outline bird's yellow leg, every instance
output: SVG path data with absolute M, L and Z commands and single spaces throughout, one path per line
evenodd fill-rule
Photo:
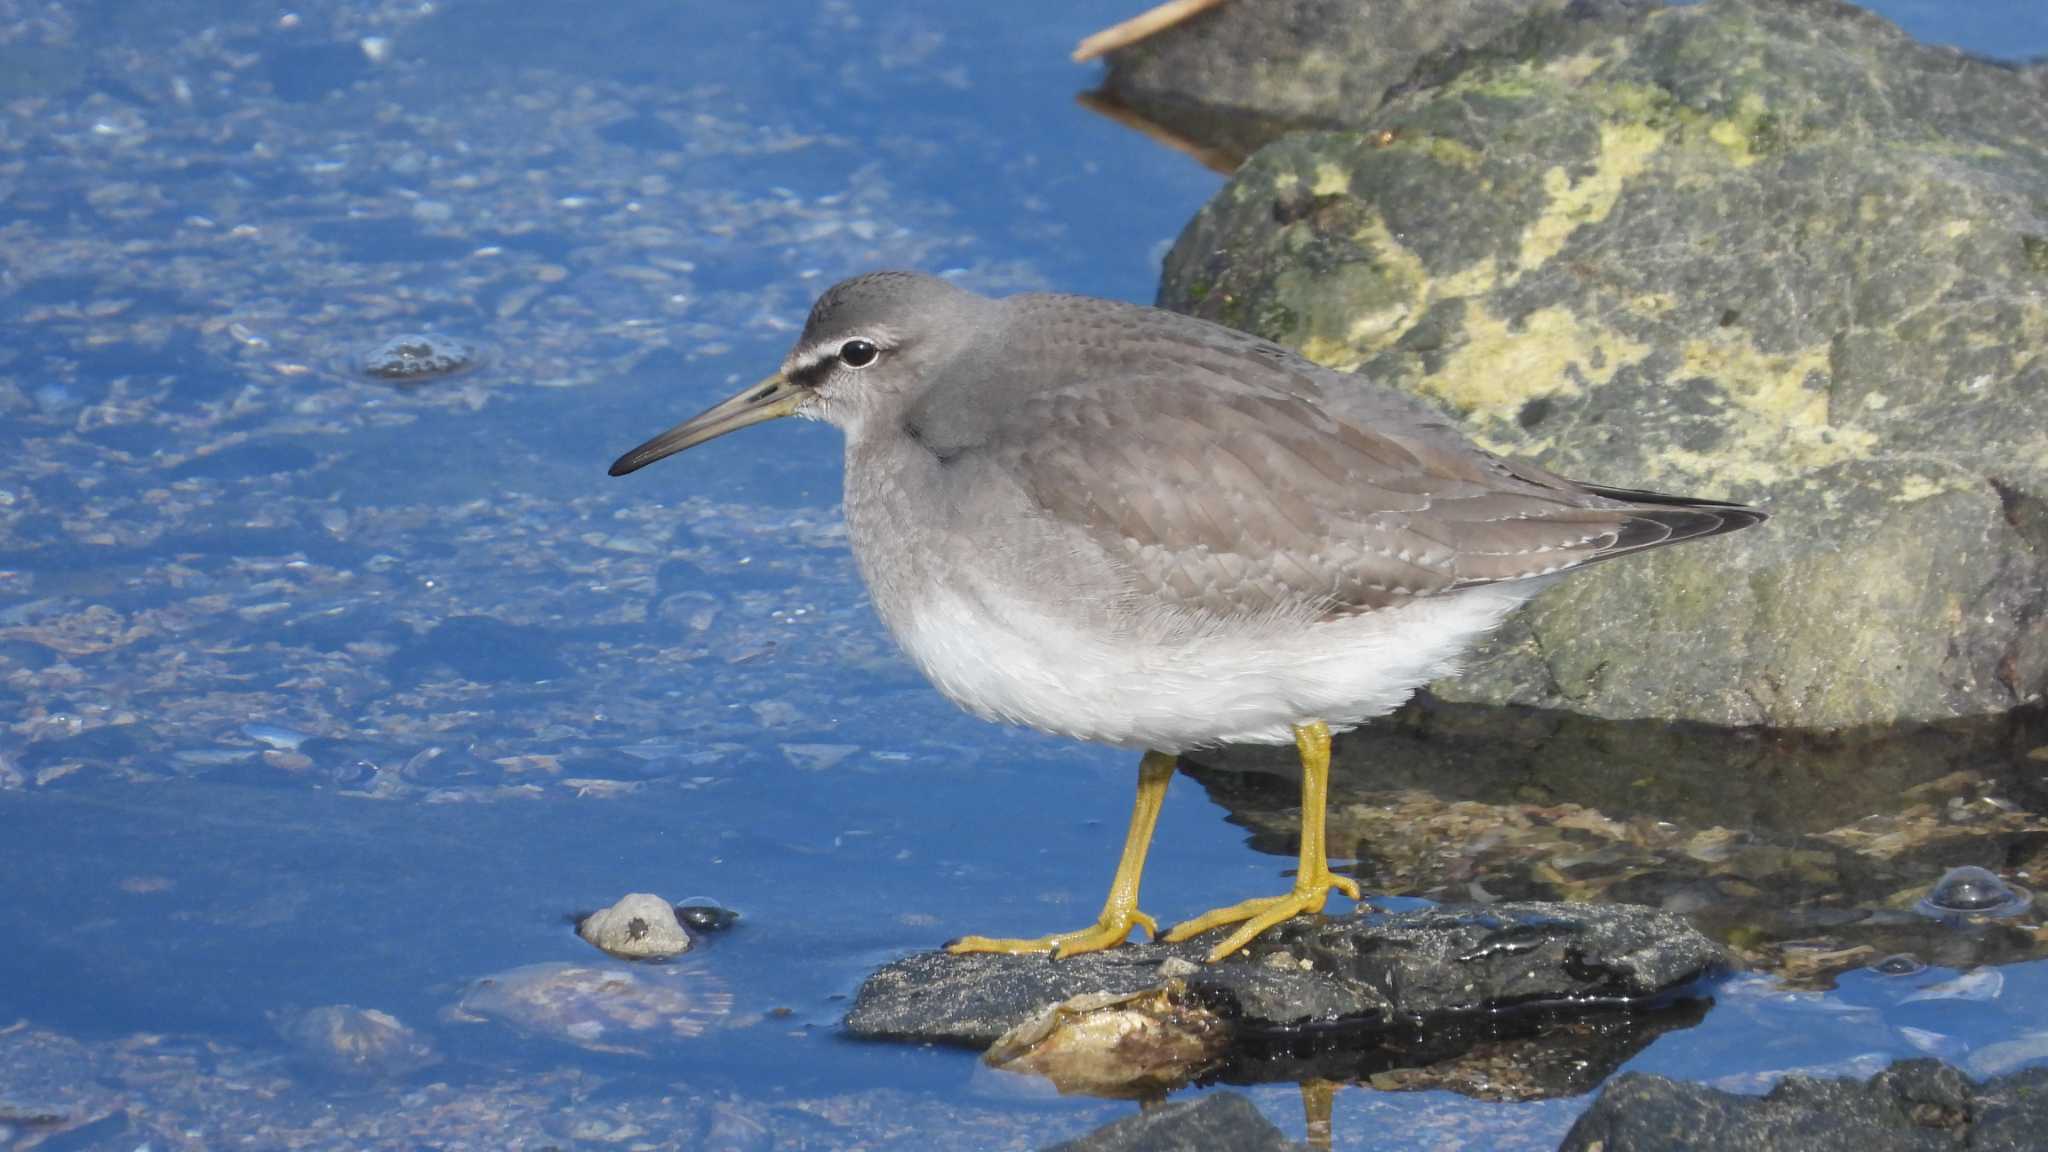
M 947 950 L 954 953 L 1050 953 L 1057 957 L 1101 951 L 1124 943 L 1134 925 L 1145 928 L 1148 938 L 1157 935 L 1156 921 L 1138 909 L 1139 887 L 1152 834 L 1177 762 L 1175 756 L 1148 751 L 1140 763 L 1137 795 L 1119 865 L 1100 916 L 1092 926 L 1077 931 L 1027 939 L 1010 939 L 969 936 L 948 943 Z
M 1355 881 L 1332 874 L 1328 867 L 1325 839 L 1325 817 L 1331 736 L 1327 724 L 1318 721 L 1295 728 L 1303 772 L 1299 862 L 1293 891 L 1280 896 L 1254 899 L 1211 911 L 1175 926 L 1164 938 L 1169 942 L 1183 941 L 1223 925 L 1242 922 L 1242 926 L 1209 952 L 1211 963 L 1231 955 L 1266 930 L 1297 915 L 1322 911 L 1329 891 L 1335 889 L 1355 900 L 1361 895 Z

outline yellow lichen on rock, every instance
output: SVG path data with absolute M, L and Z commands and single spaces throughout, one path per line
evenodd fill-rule
M 1483 159 L 1482 154 L 1470 145 L 1446 136 L 1430 134 L 1415 135 L 1391 134 L 1392 138 L 1383 145 L 1386 149 L 1419 154 L 1447 167 L 1470 173 L 1478 173 Z
M 1463 329 L 1464 341 L 1440 371 L 1417 381 L 1417 387 L 1470 418 L 1512 420 L 1528 400 L 1543 396 L 1580 394 L 1580 379 L 1595 385 L 1607 382 L 1621 366 L 1640 361 L 1650 349 L 1617 330 L 1587 324 L 1567 309 L 1553 306 L 1528 314 L 1515 325 L 1493 313 L 1482 298 L 1468 298 Z
M 1770 115 L 1768 105 L 1760 93 L 1748 92 L 1740 96 L 1734 116 L 1714 121 L 1707 130 L 1708 138 L 1724 149 L 1736 168 L 1747 168 L 1756 163 L 1759 157 L 1755 146 L 1759 134 Z
M 1589 52 L 1567 56 L 1545 62 L 1543 68 L 1546 73 L 1569 84 L 1579 85 L 1600 70 L 1608 61 L 1605 56 Z
M 1828 390 L 1829 348 L 1821 343 L 1787 354 L 1764 353 L 1745 337 L 1733 336 L 1686 342 L 1679 377 L 1702 377 L 1719 385 L 1730 404 L 1721 423 L 1727 438 L 1708 454 L 1670 447 L 1651 461 L 1660 471 L 1688 476 L 1713 475 L 1726 482 L 1773 485 L 1842 462 L 1868 458 L 1879 440 L 1875 433 L 1850 419 L 1837 423 L 1831 410 Z
M 1353 237 L 1360 243 L 1369 247 L 1379 258 L 1388 287 L 1401 297 L 1378 309 L 1360 312 L 1353 320 L 1345 336 L 1346 343 L 1359 361 L 1396 341 L 1427 305 L 1430 279 L 1426 266 L 1390 230 L 1379 212 L 1373 212 L 1368 223 Z
M 1627 181 L 1642 171 L 1666 141 L 1665 132 L 1641 122 L 1609 122 L 1600 126 L 1600 147 L 1592 172 L 1575 182 L 1561 165 L 1545 172 L 1544 185 L 1548 201 L 1542 213 L 1523 231 L 1519 261 L 1524 270 L 1540 266 L 1563 248 L 1570 235 L 1582 224 L 1601 222 L 1610 214 Z
M 1906 476 L 1901 480 L 1899 490 L 1892 499 L 1898 503 L 1913 503 L 1934 497 L 1946 492 L 1967 490 L 1974 487 L 1974 482 L 1966 476 L 1931 477 L 1915 473 Z
M 1335 276 L 1285 272 L 1275 279 L 1274 296 L 1303 319 L 1303 330 L 1299 335 L 1300 352 L 1313 361 L 1341 371 L 1349 371 L 1399 338 L 1428 305 L 1431 282 L 1425 265 L 1391 232 L 1378 210 L 1368 210 L 1366 221 L 1352 233 L 1351 239 L 1373 257 L 1370 263 L 1355 264 Z M 1328 177 L 1318 171 L 1319 188 Z

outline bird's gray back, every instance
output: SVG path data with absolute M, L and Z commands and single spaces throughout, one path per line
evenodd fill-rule
M 1079 297 L 1013 296 L 995 314 L 1007 332 L 973 342 L 906 416 L 904 430 L 938 461 L 950 508 L 968 533 L 975 518 L 1017 512 L 1018 498 L 1095 549 L 1104 582 L 1125 589 L 1132 601 L 1215 621 L 1272 616 L 1330 617 L 1371 610 L 1478 584 L 1530 578 L 1677 538 L 1725 530 L 1682 500 L 1645 508 L 1525 465 L 1506 462 L 1473 446 L 1423 402 L 1366 380 L 1334 373 L 1266 341 L 1177 314 Z M 1342 415 L 1329 401 L 1342 390 Z

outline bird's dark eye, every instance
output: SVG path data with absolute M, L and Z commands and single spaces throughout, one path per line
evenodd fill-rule
M 847 341 L 841 347 L 838 355 L 842 363 L 851 368 L 862 368 L 872 363 L 879 355 L 879 348 L 869 340 L 855 338 Z

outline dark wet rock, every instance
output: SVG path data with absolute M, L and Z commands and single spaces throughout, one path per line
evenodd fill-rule
M 728 930 L 738 922 L 738 912 L 713 904 L 689 902 L 675 906 L 674 913 L 685 928 L 694 933 L 716 933 Z
M 1193 1100 L 1172 1102 L 1120 1119 L 1077 1139 L 1050 1146 L 1045 1152 L 1218 1152 L 1283 1152 L 1300 1147 L 1292 1142 L 1259 1111 L 1249 1098 L 1234 1092 L 1219 1092 Z
M 447 1014 L 455 1022 L 499 1021 L 527 1033 L 567 1042 L 595 1051 L 643 1054 L 648 1044 L 696 1037 L 730 1017 L 733 997 L 722 981 L 700 966 L 679 964 L 656 968 L 628 968 L 610 964 L 539 963 L 479 979 Z
M 2041 75 L 1919 45 L 1882 20 L 1845 3 L 1714 0 L 1638 13 L 1578 35 L 1568 26 L 1441 57 L 1353 129 L 1290 135 L 1262 149 L 1186 228 L 1167 261 L 1160 302 L 1273 339 L 1406 390 L 1450 413 L 1485 444 L 1587 479 L 1766 502 L 1776 518 L 1760 531 L 1604 567 L 1568 580 L 1513 619 L 1465 675 L 1438 687 L 1447 698 L 1542 705 L 1612 717 L 1684 717 L 1719 723 L 1825 728 L 1998 712 L 2041 697 L 2048 675 L 2048 448 L 2032 412 L 2048 392 L 2048 363 L 2028 353 L 2048 339 L 2038 189 L 2048 182 L 2048 105 Z
M 1988 869 L 1972 865 L 1966 865 L 1948 870 L 1915 907 L 1921 914 L 1938 919 L 1953 917 L 1994 919 L 2020 915 L 2032 909 L 2032 895 L 2025 889 L 2006 881 Z
M 1367 909 L 1336 919 L 1297 919 L 1264 935 L 1238 957 L 1216 965 L 1199 963 L 1213 938 L 1170 944 L 1131 943 L 1111 951 L 1049 962 L 1042 956 L 955 955 L 941 951 L 910 956 L 884 967 L 865 981 L 845 1022 L 854 1035 L 984 1046 L 1048 1008 L 1085 993 L 1132 994 L 1174 978 L 1241 1031 L 1333 1022 L 1390 1021 L 1554 1002 L 1616 1002 L 1648 999 L 1697 980 L 1720 964 L 1721 952 L 1678 917 L 1644 908 L 1506 902 L 1384 915 Z
M 347 1005 L 329 1005 L 312 1009 L 284 1022 L 281 1032 L 299 1060 L 323 1071 L 353 1078 L 381 1078 L 401 1076 L 439 1060 L 430 1042 L 389 1013 Z
M 693 942 L 679 921 L 675 908 L 659 896 L 643 893 L 626 895 L 612 906 L 584 917 L 576 926 L 579 936 L 602 951 L 624 959 L 662 959 L 688 952 Z
M 1866 1081 L 1790 1076 L 1765 1096 L 1740 1095 L 1654 1076 L 1627 1074 L 1610 1083 L 1567 1135 L 1560 1152 L 1915 1152 L 1963 1148 L 2016 1150 L 2039 1148 L 2048 1126 L 2048 1068 L 2035 1068 L 1975 1085 L 1956 1070 L 1930 1059 L 1900 1063 Z
M 479 350 L 469 342 L 439 333 L 421 332 L 392 338 L 363 354 L 360 364 L 364 373 L 375 378 L 402 384 L 416 384 L 466 371 L 476 366 L 479 361 Z
M 1207 145 L 1246 155 L 1287 131 L 1360 125 L 1409 83 L 1419 67 L 1439 56 L 1469 54 L 1496 40 L 1523 40 L 1538 34 L 1544 21 L 1566 18 L 1583 23 L 1653 6 L 1651 2 L 1542 0 L 1260 0 L 1227 4 L 1112 54 L 1101 94 L 1152 122 Z
M 1899 977 L 1916 975 L 1925 970 L 1927 966 L 1915 956 L 1909 953 L 1896 953 L 1877 960 L 1869 966 L 1872 971 L 1884 976 Z

